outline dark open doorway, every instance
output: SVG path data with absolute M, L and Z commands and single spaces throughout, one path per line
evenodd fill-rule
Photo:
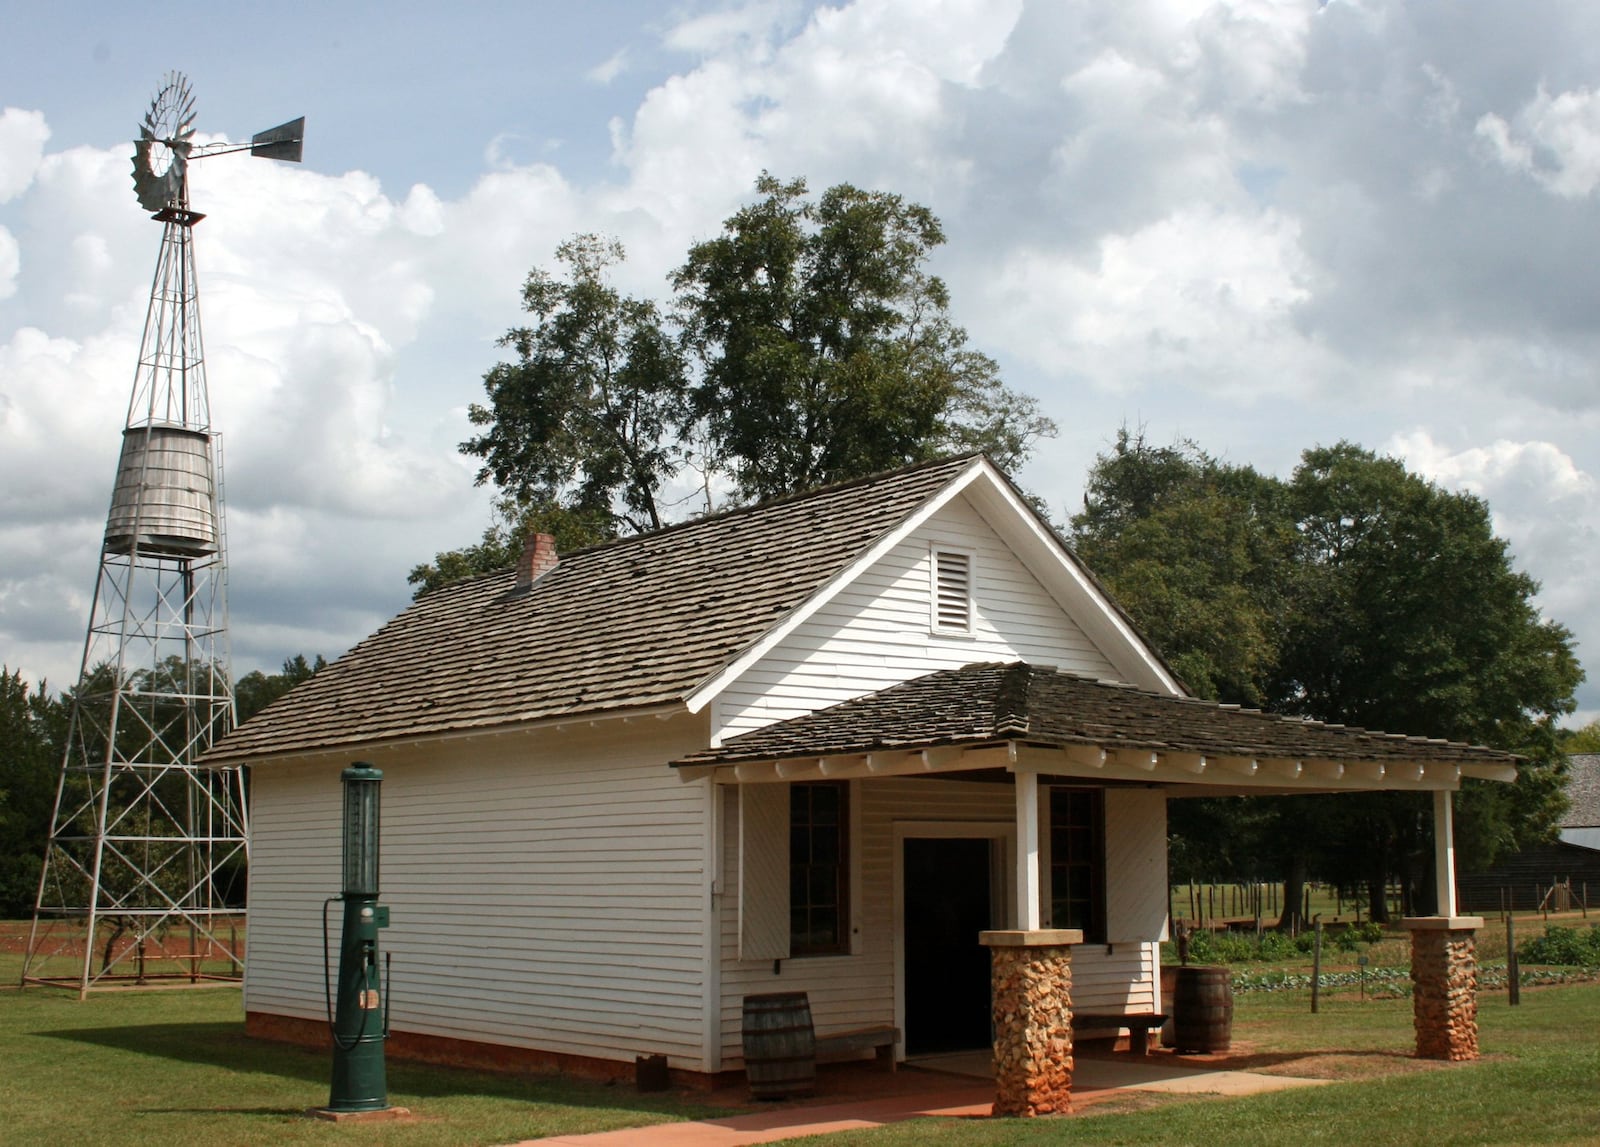
M 979 932 L 991 927 L 991 840 L 984 838 L 909 838 L 904 841 L 903 878 L 906 1049 L 911 1055 L 989 1047 L 991 1042 L 990 965 L 989 953 L 979 942 Z

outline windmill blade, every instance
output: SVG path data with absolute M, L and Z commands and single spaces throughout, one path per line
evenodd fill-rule
M 305 116 L 255 134 L 251 139 L 250 152 L 252 156 L 291 162 L 301 162 L 302 156 Z

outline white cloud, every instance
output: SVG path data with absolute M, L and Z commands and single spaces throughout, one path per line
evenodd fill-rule
M 625 48 L 619 50 L 607 59 L 589 70 L 586 74 L 586 78 L 593 82 L 604 85 L 609 84 L 629 69 L 629 51 Z
M 44 146 L 50 135 L 44 115 L 40 112 L 7 107 L 0 114 L 0 203 L 16 198 L 31 184 L 41 162 Z
M 1083 66 L 1063 77 L 1060 84 L 1065 92 L 1082 100 L 1097 114 L 1121 118 L 1135 117 L 1145 111 L 1157 98 L 1172 92 L 1173 86 L 1159 69 L 1130 59 L 1116 48 L 1106 48 Z
M 1486 142 L 1492 154 L 1506 169 L 1530 175 L 1553 194 L 1571 199 L 1588 197 L 1600 182 L 1600 92 L 1585 88 L 1563 92 L 1553 98 L 1541 85 L 1536 96 L 1519 110 L 1512 123 L 1494 113 L 1483 114 L 1476 126 L 1477 135 Z
M 1394 436 L 1384 449 L 1403 457 L 1411 468 L 1445 487 L 1475 494 L 1489 502 L 1496 533 L 1509 542 L 1516 566 L 1541 581 L 1540 603 L 1546 615 L 1592 637 L 1600 631 L 1600 606 L 1593 597 L 1591 571 L 1600 565 L 1600 482 L 1561 448 L 1552 442 L 1497 439 L 1487 445 L 1453 449 L 1421 428 Z
M 648 94 L 630 121 L 614 123 L 615 160 L 628 171 L 631 198 L 651 200 L 664 224 L 676 233 L 704 237 L 765 168 L 781 175 L 806 174 L 817 185 L 843 179 L 872 186 L 883 182 L 878 173 L 897 169 L 902 177 L 894 189 L 913 195 L 964 180 L 965 162 L 944 158 L 940 141 L 960 127 L 960 114 L 950 101 L 952 90 L 973 88 L 1004 47 L 1021 5 L 955 0 L 934 4 L 902 0 L 869 0 L 863 3 L 820 8 L 788 39 L 781 38 L 790 12 L 782 6 L 756 6 L 691 19 L 668 34 L 669 45 L 694 48 L 705 57 L 690 71 L 667 79 Z
M 795 4 L 773 0 L 731 6 L 685 19 L 672 27 L 664 38 L 665 45 L 680 52 L 709 55 L 756 46 L 758 52 L 768 41 L 770 36 L 792 20 L 795 14 Z
M 1125 390 L 1172 378 L 1212 394 L 1220 390 L 1239 396 L 1304 385 L 1302 372 L 1285 368 L 1309 365 L 1321 352 L 1293 327 L 1294 310 L 1311 295 L 1309 269 L 1298 247 L 1299 228 L 1293 220 L 1271 210 L 1252 217 L 1214 211 L 1183 210 L 1131 234 L 1104 237 L 1092 261 L 1030 249 L 1016 250 L 999 266 L 985 289 L 985 330 L 1050 371 L 1086 378 L 1104 389 Z
M 21 265 L 19 246 L 9 230 L 0 226 L 0 299 L 5 299 L 16 292 L 16 281 Z
M 555 101 L 537 64 L 458 77 L 444 61 L 484 58 L 479 45 L 438 44 L 441 67 L 379 91 L 355 82 L 325 93 L 327 112 L 384 135 L 381 154 L 403 174 L 392 188 L 314 148 L 304 169 L 225 157 L 196 165 L 197 242 L 212 393 L 227 445 L 236 651 L 270 668 L 295 651 L 336 653 L 405 599 L 404 571 L 482 530 L 485 496 L 456 450 L 500 333 L 518 321 L 522 279 L 576 231 L 615 233 L 630 249 L 620 287 L 661 298 L 667 273 L 748 196 L 759 171 L 895 190 L 937 212 L 951 241 L 935 257 L 975 346 L 998 357 L 1011 385 L 1038 396 L 1064 431 L 1025 478 L 1057 505 L 1122 422 L 1145 422 L 1156 440 L 1184 434 L 1231 458 L 1285 473 L 1302 447 L 1347 438 L 1371 445 L 1397 441 L 1445 482 L 1479 484 L 1558 616 L 1600 644 L 1600 611 L 1568 570 L 1595 566 L 1584 527 L 1598 508 L 1585 482 L 1600 466 L 1600 348 L 1591 301 L 1600 295 L 1600 224 L 1586 208 L 1600 182 L 1600 113 L 1588 50 L 1600 28 L 1594 6 L 1553 0 L 1535 21 L 1510 6 L 1247 0 L 721 0 L 652 12 L 621 36 L 614 16 L 574 7 L 581 33 Z M 50 140 L 44 115 L 28 110 L 0 118 L 0 658 L 76 657 L 89 581 L 159 233 L 132 201 L 126 150 Z M 44 523 L 60 523 L 61 552 L 38 552 Z M 1600 709 L 1600 679 L 1584 703 Z
M 1306 60 L 1308 37 L 1319 6 L 1306 0 L 1288 3 L 1277 0 L 1230 0 L 1206 6 L 1192 26 L 1199 74 L 1208 100 L 1225 106 L 1248 111 L 1268 110 L 1304 99 L 1299 77 Z

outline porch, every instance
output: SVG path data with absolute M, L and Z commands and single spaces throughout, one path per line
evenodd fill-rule
M 959 1053 L 915 1058 L 892 1077 L 855 1063 L 828 1064 L 819 1069 L 817 1096 L 809 1102 L 732 1117 L 527 1141 L 552 1147 L 743 1147 L 849 1130 L 865 1129 L 915 1119 L 971 1119 L 991 1116 L 994 1100 L 992 1063 L 981 1053 Z M 1330 1080 L 1253 1072 L 1232 1067 L 1226 1057 L 1180 1057 L 1162 1052 L 1136 1059 L 1121 1055 L 1081 1059 L 1075 1085 L 1077 1109 L 1132 1096 L 1240 1096 L 1327 1084 Z
M 1141 949 L 1147 963 L 1166 934 L 1164 805 L 1170 796 L 1265 795 L 1385 790 L 1428 792 L 1434 814 L 1439 915 L 1413 921 L 1417 1055 L 1460 1060 L 1476 1057 L 1474 931 L 1482 921 L 1455 915 L 1452 795 L 1464 777 L 1514 781 L 1515 757 L 1489 749 L 1309 722 L 1132 689 L 1017 663 L 939 672 L 802 717 L 768 726 L 674 763 L 686 776 L 740 796 L 740 943 L 771 962 L 774 976 L 787 956 L 793 916 L 788 898 L 795 857 L 748 857 L 762 840 L 790 839 L 788 789 L 822 783 L 931 781 L 998 782 L 1009 799 L 1003 911 L 977 927 L 990 954 L 997 1113 L 1027 1115 L 1066 1112 L 1078 1091 L 1071 1032 L 1075 948 L 1096 959 L 1124 945 Z M 1092 792 L 1142 812 L 1146 832 L 1111 832 L 1109 815 L 1102 814 L 1094 847 L 1101 851 L 1100 883 L 1086 894 L 1065 893 L 1050 851 L 1057 812 L 1045 795 L 1063 790 Z M 906 949 L 901 918 L 910 856 L 894 879 L 896 943 Z M 894 980 L 896 1026 L 903 1028 L 908 977 L 901 967 Z M 1131 1010 L 1163 1010 L 1158 995 Z M 754 889 L 745 870 L 766 882 Z M 1114 908 L 1121 928 L 1107 925 Z

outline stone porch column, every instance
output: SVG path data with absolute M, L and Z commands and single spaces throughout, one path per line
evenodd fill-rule
M 1477 1013 L 1477 972 L 1474 934 L 1484 926 L 1483 917 L 1440 916 L 1404 919 L 1403 926 L 1411 931 L 1414 1016 L 1418 1057 L 1458 1061 L 1478 1058 Z
M 1076 929 L 983 931 L 979 941 L 991 950 L 996 1090 L 994 1116 L 1034 1116 L 1069 1112 L 1072 1065 L 1070 947 L 1082 943 L 1083 933 Z

